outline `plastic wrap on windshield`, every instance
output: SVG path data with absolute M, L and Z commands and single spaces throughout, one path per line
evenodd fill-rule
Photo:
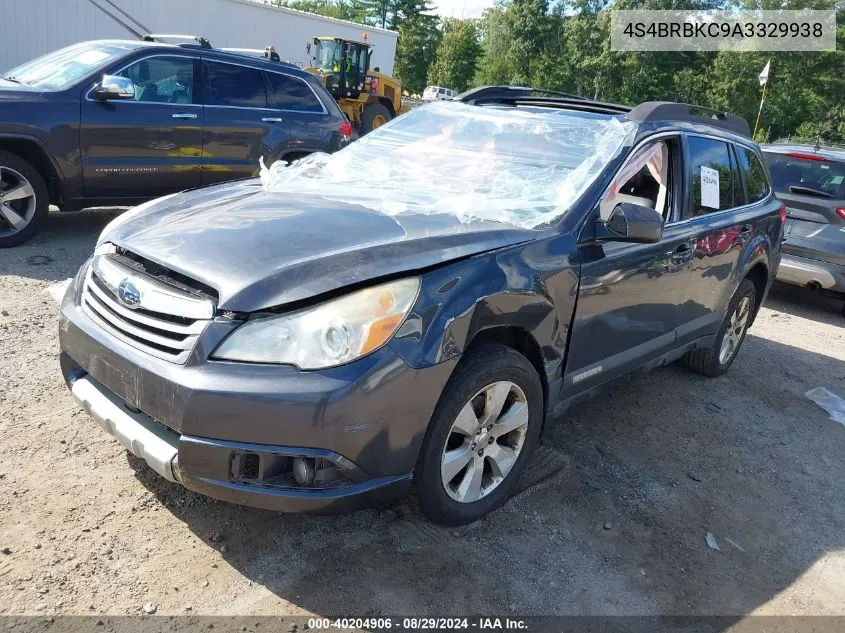
M 524 228 L 535 228 L 562 216 L 630 139 L 636 125 L 618 118 L 563 110 L 482 107 L 441 101 L 412 110 L 332 155 L 314 154 L 288 166 L 279 161 L 267 168 L 262 161 L 260 177 L 266 191 L 308 193 L 327 199 L 356 204 L 390 216 L 408 213 L 456 215 L 461 221 L 486 220 L 504 222 Z

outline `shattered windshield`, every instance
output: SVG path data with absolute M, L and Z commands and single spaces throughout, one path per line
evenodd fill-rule
M 397 118 L 333 155 L 315 154 L 288 167 L 278 162 L 269 169 L 262 168 L 261 180 L 266 190 L 315 194 L 330 200 L 356 203 L 389 216 L 405 213 L 451 214 L 466 222 L 477 219 L 503 222 L 532 229 L 562 216 L 623 146 L 636 125 L 615 117 L 563 110 L 480 107 L 457 103 L 438 102 L 415 109 Z

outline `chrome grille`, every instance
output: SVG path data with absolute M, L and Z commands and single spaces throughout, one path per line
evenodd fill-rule
M 86 274 L 81 301 L 82 309 L 90 319 L 109 334 L 131 346 L 158 358 L 180 364 L 185 362 L 196 344 L 199 337 L 214 314 L 215 306 L 209 299 L 196 297 L 173 288 L 123 265 L 106 255 L 95 258 Z M 120 298 L 120 287 L 129 282 L 138 299 L 130 304 Z

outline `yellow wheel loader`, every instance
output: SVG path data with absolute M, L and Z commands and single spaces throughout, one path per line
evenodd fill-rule
M 379 127 L 398 115 L 410 110 L 410 105 L 402 103 L 401 85 L 394 77 L 380 73 L 378 68 L 370 69 L 372 47 L 367 43 L 365 33 L 363 42 L 334 37 L 316 37 L 306 46 L 313 65 L 304 69 L 320 77 L 323 83 L 337 101 L 340 107 L 359 134 L 363 135 Z

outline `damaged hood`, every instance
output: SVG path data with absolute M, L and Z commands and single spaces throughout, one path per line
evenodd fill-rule
M 368 280 L 414 271 L 478 253 L 536 239 L 537 231 L 489 221 L 462 222 L 452 214 L 404 214 L 393 217 L 355 204 L 333 201 L 311 194 L 265 192 L 257 179 L 205 188 L 164 198 L 121 215 L 104 231 L 99 243 L 109 242 L 216 289 L 219 296 L 219 309 L 250 312 L 293 302 Z

